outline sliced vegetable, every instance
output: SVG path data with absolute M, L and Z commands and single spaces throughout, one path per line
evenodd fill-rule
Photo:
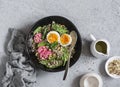
M 58 42 L 55 42 L 49 45 L 51 49 L 54 49 L 58 44 Z
M 40 47 L 41 46 L 45 46 L 47 43 L 43 41 L 44 42 L 41 42 L 36 46 Z
M 69 54 L 68 50 L 66 49 L 68 48 L 62 47 L 62 50 L 63 54 L 62 59 L 64 63 L 63 62 L 63 67 L 65 65 L 67 60 L 68 60 Z
M 44 65 L 46 65 L 50 62 L 47 60 L 40 60 L 39 62 Z
M 45 39 L 46 38 L 47 30 L 48 30 L 47 27 L 49 26 L 44 26 L 43 30 L 44 30 L 43 34 L 42 39 Z
M 35 29 L 34 33 L 33 31 L 34 34 L 39 33 L 41 32 L 42 28 L 43 27 L 37 27 L 39 28 Z
M 52 29 L 60 33 L 61 34 L 68 33 L 69 32 L 65 26 L 64 25 L 56 24 L 54 21 L 52 24 Z

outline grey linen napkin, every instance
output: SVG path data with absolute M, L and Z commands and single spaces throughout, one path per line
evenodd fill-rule
M 18 30 L 13 29 L 9 29 L 9 33 L 11 33 L 11 39 L 9 41 L 7 48 L 8 52 L 9 60 L 6 64 L 6 70 L 5 75 L 2 81 L 3 87 L 35 87 L 36 79 L 36 75 L 35 71 L 30 62 L 30 60 L 26 59 L 28 58 L 24 56 L 25 50 L 25 34 L 22 32 Z

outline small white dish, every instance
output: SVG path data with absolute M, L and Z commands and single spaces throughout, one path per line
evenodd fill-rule
M 105 58 L 109 57 L 110 47 L 110 43 L 105 39 L 97 39 L 91 34 L 90 33 L 90 37 L 92 40 L 92 44 L 91 42 L 90 50 L 94 57 L 95 56 L 97 58 Z M 104 43 L 106 46 L 105 50 L 106 48 L 106 53 L 104 53 L 97 51 L 96 47 L 97 43 L 101 43 L 100 42 Z
M 102 87 L 103 84 L 102 79 L 98 74 L 94 73 L 87 73 L 89 74 L 85 74 L 80 80 L 80 87 Z
M 114 56 L 110 58 L 109 58 L 106 63 L 105 66 L 106 73 L 111 77 L 114 78 L 118 79 L 116 78 L 120 78 L 120 75 L 115 75 L 114 73 L 114 75 L 109 73 L 108 68 L 108 64 L 114 60 L 118 60 L 119 59 L 120 61 L 120 56 Z

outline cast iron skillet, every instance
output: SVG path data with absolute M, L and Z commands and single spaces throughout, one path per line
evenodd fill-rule
M 52 21 L 56 21 L 55 22 L 66 26 L 69 31 L 73 31 L 72 30 L 76 31 L 78 37 L 75 48 L 75 54 L 74 54 L 72 59 L 71 57 L 70 63 L 70 67 L 74 64 L 75 64 L 78 59 L 79 59 L 81 52 L 82 44 L 81 37 L 77 29 L 73 23 L 67 19 L 63 17 L 59 16 L 50 16 L 43 18 L 39 20 L 39 21 L 35 23 L 31 30 L 29 32 L 26 39 L 26 47 L 29 58 L 32 59 L 33 63 L 36 63 L 34 64 L 42 70 L 50 72 L 56 72 L 61 71 L 65 69 L 65 66 L 61 66 L 57 68 L 53 69 L 50 69 L 39 63 L 36 57 L 34 52 L 32 52 L 32 49 L 30 43 L 31 45 L 30 40 L 31 37 L 32 39 L 33 35 L 33 31 L 39 26 L 47 25 L 48 24 L 52 23 Z

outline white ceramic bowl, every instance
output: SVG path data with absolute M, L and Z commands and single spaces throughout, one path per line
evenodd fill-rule
M 92 83 L 94 85 L 94 87 L 102 87 L 103 84 L 102 78 L 97 74 L 96 73 L 89 73 L 84 75 L 83 77 L 80 79 L 80 87 L 93 87 L 93 86 L 90 86 L 90 83 Z M 93 83 L 92 82 L 93 82 Z
M 120 78 L 120 75 L 115 75 L 114 73 L 114 75 L 109 73 L 108 68 L 108 64 L 114 60 L 119 59 L 120 61 L 120 56 L 114 56 L 110 58 L 109 58 L 106 63 L 105 66 L 106 73 L 111 77 L 114 78 Z

